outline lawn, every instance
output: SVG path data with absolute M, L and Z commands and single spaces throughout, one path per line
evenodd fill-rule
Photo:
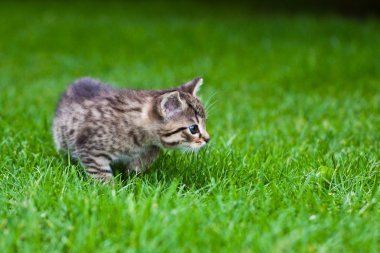
M 105 3 L 2 3 L 0 10 L 0 252 L 380 252 L 380 69 L 380 20 L 372 18 L 356 19 L 329 14 L 316 14 L 257 11 L 239 6 L 163 3 L 149 2 L 145 4 Z M 115 188 L 95 183 L 84 176 L 82 168 L 56 153 L 51 136 L 51 124 L 55 105 L 61 93 L 71 81 L 82 76 L 92 76 L 119 87 L 150 89 L 168 88 L 197 76 L 203 76 L 205 82 L 199 94 L 209 110 L 207 128 L 211 136 L 210 146 L 196 154 L 190 155 L 175 151 L 164 151 L 147 174 L 122 179 L 118 174 Z

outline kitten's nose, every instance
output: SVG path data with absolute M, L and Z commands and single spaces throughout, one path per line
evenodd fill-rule
M 207 144 L 210 140 L 210 136 L 207 134 L 206 133 L 203 137 L 204 140 Z

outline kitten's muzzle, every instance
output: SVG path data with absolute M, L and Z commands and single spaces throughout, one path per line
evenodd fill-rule
M 204 135 L 202 136 L 204 141 L 207 143 L 210 141 L 210 135 L 209 137 L 208 133 L 204 133 L 206 134 L 202 134 Z

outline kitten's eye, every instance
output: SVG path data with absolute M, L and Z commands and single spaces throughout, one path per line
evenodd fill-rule
M 190 127 L 189 125 L 189 130 L 193 135 L 199 133 L 199 130 L 197 125 L 191 125 Z

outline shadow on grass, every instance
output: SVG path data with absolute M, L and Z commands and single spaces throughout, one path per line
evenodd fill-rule
M 121 187 L 130 186 L 134 187 L 140 184 L 168 188 L 173 184 L 177 184 L 179 188 L 190 190 L 197 190 L 205 189 L 213 183 L 218 182 L 222 184 L 224 182 L 236 183 L 236 180 L 240 180 L 240 183 L 244 183 L 244 180 L 237 175 L 239 170 L 233 170 L 233 165 L 241 164 L 234 155 L 232 151 L 216 151 L 211 148 L 205 148 L 197 153 L 184 153 L 177 151 L 163 151 L 157 159 L 146 172 L 138 174 L 133 172 L 129 173 L 124 169 L 126 164 L 122 162 L 113 163 L 111 166 L 114 176 L 119 183 Z M 86 174 L 85 169 L 80 163 L 78 159 L 63 154 L 61 155 L 55 155 L 54 158 L 62 160 L 64 173 L 73 173 L 78 177 L 79 181 L 87 181 L 91 178 Z

